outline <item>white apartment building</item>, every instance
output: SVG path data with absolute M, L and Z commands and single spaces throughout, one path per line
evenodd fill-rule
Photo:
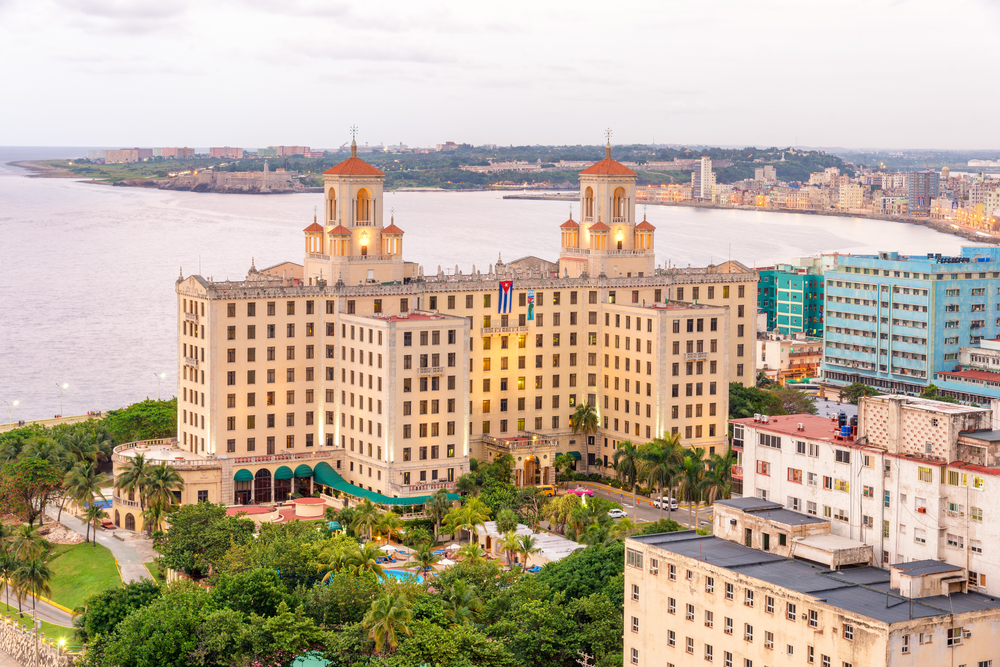
M 744 495 L 778 502 L 790 510 L 831 520 L 832 533 L 872 545 L 876 565 L 931 559 L 965 568 L 970 586 L 991 595 L 1000 593 L 1000 528 L 996 507 L 1000 504 L 1000 431 L 992 430 L 992 413 L 989 409 L 944 403 L 905 396 L 890 395 L 862 399 L 857 426 L 839 427 L 837 421 L 807 414 L 730 420 L 734 430 L 733 447 L 741 454 L 733 475 L 742 476 Z

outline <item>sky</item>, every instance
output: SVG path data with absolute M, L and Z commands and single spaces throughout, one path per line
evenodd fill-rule
M 613 143 L 972 149 L 1000 149 L 997 36 L 1000 32 L 999 0 L 711 0 L 487 2 L 283 0 L 0 0 L 0 146 L 260 146 L 291 144 L 333 149 L 350 140 L 349 127 L 358 125 L 358 143 L 430 146 L 442 142 L 567 145 L 603 143 L 605 128 L 613 129 Z

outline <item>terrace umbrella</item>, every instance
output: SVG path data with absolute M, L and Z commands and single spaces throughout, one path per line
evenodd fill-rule
M 457 564 L 453 561 L 447 558 L 445 558 L 441 560 L 436 563 L 443 566 L 451 566 Z
M 392 546 L 387 544 L 380 547 L 378 548 L 382 551 L 387 552 L 394 552 L 395 548 Z
M 444 548 L 447 550 L 457 550 L 461 548 L 459 544 L 455 543 L 453 543 Z

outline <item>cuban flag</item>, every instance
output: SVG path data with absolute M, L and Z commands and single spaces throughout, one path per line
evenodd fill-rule
M 498 313 L 510 313 L 512 308 L 512 289 L 513 281 L 500 281 L 499 288 Z

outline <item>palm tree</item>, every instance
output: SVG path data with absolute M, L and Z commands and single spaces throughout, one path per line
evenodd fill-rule
M 385 581 L 386 575 L 382 566 L 378 560 L 384 555 L 375 545 L 370 543 L 356 549 L 352 549 L 348 557 L 348 566 L 353 573 L 361 575 L 365 572 L 372 572 L 381 579 Z
M 22 595 L 28 594 L 33 597 L 33 612 L 36 607 L 37 597 L 41 595 L 51 596 L 51 589 L 49 584 L 52 574 L 46 563 L 39 557 L 22 562 L 14 573 L 15 586 L 21 591 Z M 19 612 L 22 597 L 19 595 Z
M 509 568 L 513 568 L 513 556 L 517 551 L 520 546 L 519 537 L 515 531 L 511 530 L 504 533 L 500 539 L 500 546 L 505 556 Z
M 673 494 L 672 489 L 677 483 L 680 474 L 681 448 L 679 440 L 679 434 L 665 434 L 664 438 L 657 438 L 650 445 L 642 450 L 640 470 L 640 478 L 647 484 L 658 489 L 660 498 L 663 499 L 663 488 L 669 489 L 666 503 L 668 507 L 668 517 L 672 518 L 672 506 L 669 501 Z M 660 505 L 660 518 L 662 519 L 664 501 Z
M 600 419 L 596 407 L 592 404 L 588 400 L 578 404 L 570 420 L 574 435 L 582 434 L 586 437 L 594 434 L 598 431 L 600 424 Z
M 75 502 L 80 508 L 84 508 L 92 502 L 96 496 L 106 500 L 100 487 L 101 476 L 91 464 L 84 462 L 80 462 L 66 474 L 65 485 L 64 502 L 67 497 Z M 62 509 L 60 505 L 60 516 Z
M 168 510 L 161 502 L 152 502 L 142 514 L 144 531 L 151 535 L 160 529 L 162 522 L 167 514 Z
M 418 572 L 426 573 L 430 571 L 433 565 L 442 559 L 434 553 L 432 548 L 429 544 L 425 544 L 418 547 L 412 554 L 415 564 L 418 565 Z
M 0 551 L 0 585 L 6 589 L 7 597 L 7 604 L 9 608 L 9 601 L 10 587 L 7 583 L 11 578 L 18 564 L 16 560 L 11 554 Z
M 10 553 L 17 561 L 22 563 L 28 561 L 41 558 L 44 553 L 48 550 L 48 544 L 41 535 L 36 527 L 24 525 L 21 525 L 13 534 L 10 538 Z
M 451 508 L 453 503 L 447 498 L 447 491 L 443 489 L 438 489 L 428 500 L 424 505 L 425 514 L 435 522 L 434 531 L 435 544 L 437 542 L 442 520 Z
M 151 466 L 147 464 L 144 454 L 138 453 L 131 457 L 124 463 L 115 479 L 116 487 L 130 494 L 134 493 L 139 497 L 140 511 L 145 511 L 145 494 L 147 483 L 147 474 Z
M 708 505 L 714 504 L 715 500 L 720 498 L 725 499 L 731 496 L 732 488 L 731 471 L 733 451 L 729 449 L 725 455 L 709 454 L 708 469 L 705 473 L 702 485 L 702 491 Z
M 412 635 L 408 624 L 412 621 L 412 613 L 409 599 L 403 594 L 386 593 L 374 602 L 363 620 L 363 625 L 369 632 L 369 636 L 375 643 L 378 653 L 385 653 L 387 644 L 391 653 L 398 645 L 398 635 Z
M 705 469 L 704 452 L 703 448 L 694 447 L 685 454 L 682 465 L 681 476 L 681 485 L 685 498 L 689 503 L 689 524 L 692 529 L 697 529 L 698 512 Z M 690 524 L 693 505 L 694 523 Z
M 470 543 L 459 548 L 456 552 L 456 557 L 462 558 L 471 563 L 479 563 L 484 561 L 485 551 L 479 547 L 479 545 L 475 543 Z
M 478 488 L 475 474 L 471 473 L 467 473 L 460 476 L 456 482 L 455 488 L 461 495 L 466 496 L 475 493 Z
M 619 442 L 613 458 L 614 468 L 618 479 L 630 485 L 632 489 L 633 511 L 633 521 L 636 516 L 636 488 L 638 481 L 641 461 L 639 448 L 633 443 L 627 440 Z
M 563 470 L 569 471 L 572 467 L 575 459 L 566 454 L 559 454 L 554 458 L 552 465 L 557 474 L 557 480 Z
M 184 486 L 183 478 L 175 468 L 165 463 L 161 463 L 148 468 L 145 481 L 145 502 L 150 505 L 160 503 L 165 509 L 177 502 L 174 492 L 182 490 Z
M 96 548 L 96 542 L 97 526 L 99 521 L 108 516 L 107 512 L 102 508 L 95 504 L 91 504 L 86 509 L 84 513 L 84 517 L 87 522 L 87 539 L 89 539 L 90 525 L 93 524 L 94 528 L 95 537 L 93 544 Z
M 451 620 L 453 624 L 471 624 L 483 609 L 483 602 L 477 593 L 475 586 L 462 580 L 456 580 L 443 594 L 444 615 Z
M 518 546 L 517 550 L 522 560 L 522 567 L 527 569 L 530 556 L 541 552 L 541 548 L 538 546 L 538 542 L 534 535 L 526 534 L 518 535 Z
M 379 521 L 379 514 L 377 506 L 366 498 L 362 503 L 355 507 L 354 517 L 352 526 L 355 532 L 362 528 L 366 533 L 369 541 L 372 539 L 373 532 Z
M 351 556 L 351 550 L 342 546 L 336 546 L 321 552 L 317 558 L 317 573 L 323 573 L 324 575 L 322 582 L 327 583 L 331 577 L 341 570 L 347 568 L 349 564 Z
M 400 534 L 404 527 L 403 521 L 394 511 L 389 511 L 380 516 L 377 526 L 377 532 L 388 542 L 394 539 L 399 540 Z

